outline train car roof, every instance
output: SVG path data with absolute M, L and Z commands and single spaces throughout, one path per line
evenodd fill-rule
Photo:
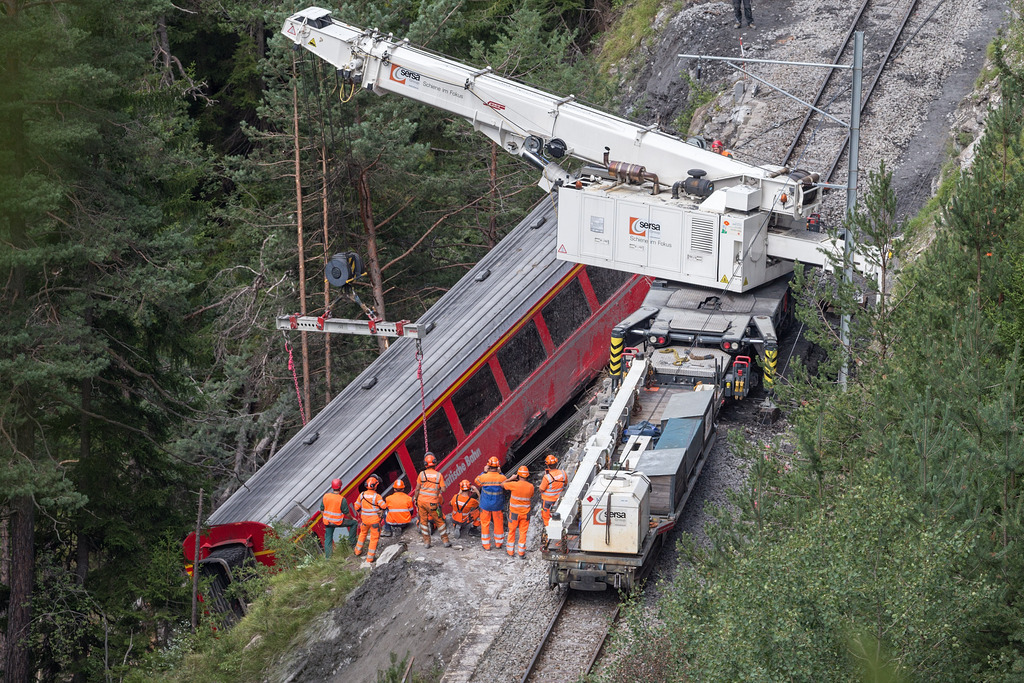
M 414 340 L 401 337 L 390 346 L 210 516 L 209 525 L 243 521 L 301 523 L 319 508 L 320 499 L 333 478 L 340 478 L 346 487 L 364 472 L 392 441 L 422 412 Z M 554 196 L 548 196 L 471 270 L 417 321 L 422 325 L 433 322 L 435 328 L 422 340 L 424 381 L 428 407 L 572 268 L 574 264 L 556 259 L 556 216 Z M 370 390 L 361 388 L 374 377 L 377 381 Z M 487 270 L 490 276 L 477 280 Z

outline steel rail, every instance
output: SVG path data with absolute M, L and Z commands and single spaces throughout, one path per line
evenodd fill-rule
M 541 640 L 534 652 L 526 671 L 520 679 L 520 683 L 526 683 L 534 673 L 536 665 L 545 649 L 550 644 L 550 637 L 555 626 L 563 615 L 565 606 L 568 602 L 571 591 L 567 588 L 560 602 L 553 615 L 549 621 Z M 611 631 L 612 626 L 619 616 L 621 605 L 617 603 L 611 615 L 607 620 L 605 630 L 587 661 L 586 666 L 581 675 L 585 676 L 589 674 L 593 668 Z
M 826 89 L 834 74 L 840 60 L 850 43 L 857 25 L 871 0 L 864 0 L 854 19 L 846 36 L 841 46 L 836 53 L 832 61 L 833 66 L 828 71 L 812 101 L 812 106 L 817 108 Z M 804 134 L 814 110 L 807 110 L 796 134 L 781 164 L 787 165 Z
M 906 11 L 882 60 L 860 104 L 861 113 L 865 109 L 880 79 L 883 72 L 889 64 L 891 58 L 897 44 L 905 31 L 911 16 L 917 7 L 919 0 L 912 0 Z M 824 178 L 827 182 L 831 181 L 843 155 L 849 146 L 850 137 L 848 133 L 840 150 L 834 159 Z
M 608 622 L 608 626 L 588 662 L 587 666 L 583 675 L 586 676 L 590 674 L 597 659 L 601 652 L 613 625 L 617 619 L 622 605 L 617 605 L 611 617 Z
M 569 589 L 566 589 L 560 602 L 549 622 L 540 642 L 536 648 L 525 673 L 520 680 L 520 683 L 526 683 L 532 673 L 537 662 L 547 643 L 554 626 L 561 614 L 569 596 Z

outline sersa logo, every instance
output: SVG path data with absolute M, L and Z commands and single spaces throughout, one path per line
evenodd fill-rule
M 612 525 L 623 525 L 626 521 L 626 512 L 622 511 L 613 510 L 609 513 L 606 509 L 595 508 L 592 515 L 593 523 L 600 526 L 607 525 L 610 517 Z
M 416 72 L 407 69 L 396 64 L 392 64 L 390 72 L 390 79 L 397 83 L 418 89 L 420 87 L 421 75 Z
M 642 237 L 647 236 L 649 231 L 653 233 L 660 234 L 661 228 L 661 224 L 647 221 L 643 221 L 636 217 L 629 217 L 629 234 L 633 236 Z

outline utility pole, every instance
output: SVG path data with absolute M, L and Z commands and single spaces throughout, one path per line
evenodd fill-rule
M 852 217 L 857 204 L 860 118 L 863 59 L 863 31 L 857 31 L 854 37 L 854 53 L 851 104 L 850 147 L 848 162 L 847 197 L 847 218 Z M 839 371 L 838 381 L 842 389 L 846 391 L 849 372 L 849 363 L 851 355 L 850 322 L 850 315 L 847 311 L 841 318 L 840 335 L 844 356 L 842 365 Z M 847 231 L 844 241 L 844 282 L 851 283 L 853 279 L 853 261 L 852 246 L 853 238 L 850 227 Z

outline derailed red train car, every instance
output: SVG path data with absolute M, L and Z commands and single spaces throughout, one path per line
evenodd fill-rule
M 556 204 L 548 197 L 417 322 L 434 328 L 422 340 L 428 442 L 449 487 L 443 498 L 448 501 L 462 478 L 473 479 L 492 455 L 503 461 L 596 376 L 607 362 L 610 330 L 643 302 L 650 283 L 641 276 L 556 260 Z M 199 562 L 221 583 L 230 582 L 232 568 L 250 558 L 272 566 L 272 553 L 264 548 L 264 537 L 273 522 L 310 530 L 324 538 L 318 506 L 332 479 L 341 478 L 345 495 L 352 501 L 365 478 L 375 473 L 388 488 L 398 477 L 413 482 L 425 456 L 423 421 L 414 339 L 401 338 L 393 344 L 208 518 L 208 531 L 200 537 Z M 182 543 L 188 563 L 195 561 L 194 533 Z

